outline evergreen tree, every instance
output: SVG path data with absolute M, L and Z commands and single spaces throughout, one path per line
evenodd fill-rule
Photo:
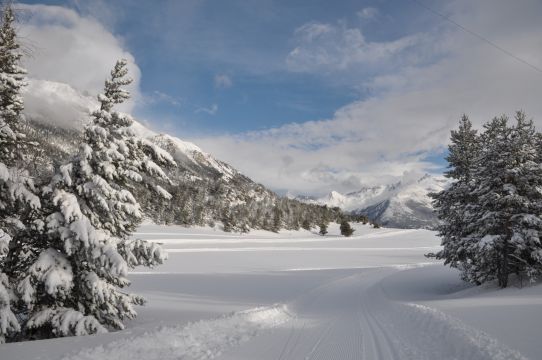
M 348 221 L 344 220 L 343 220 L 340 225 L 340 231 L 343 236 L 347 237 L 351 236 L 354 232 L 354 230 L 351 226 Z
M 477 200 L 475 206 L 470 207 L 469 230 L 469 250 L 474 256 L 468 269 L 467 279 L 477 283 L 497 279 L 499 286 L 507 287 L 510 274 L 526 274 L 529 279 L 534 280 L 542 271 L 542 249 L 539 239 L 542 232 L 542 195 L 539 190 L 542 186 L 542 169 L 539 162 L 535 128 L 531 120 L 527 120 L 524 112 L 516 112 L 516 126 L 510 127 L 505 116 L 493 120 L 485 126 L 485 132 L 482 137 L 483 146 L 478 167 L 475 173 L 476 184 L 474 191 Z
M 145 303 L 141 297 L 120 290 L 129 285 L 127 274 L 129 268 L 140 265 L 151 266 L 162 263 L 166 256 L 159 246 L 142 240 L 130 240 L 129 237 L 141 220 L 141 208 L 131 191 L 137 183 L 143 183 L 167 200 L 171 197 L 168 192 L 153 183 L 153 179 L 168 179 L 158 163 L 173 164 L 173 160 L 168 154 L 134 135 L 130 127 L 132 120 L 129 116 L 113 110 L 113 106 L 129 99 L 129 93 L 122 87 L 129 84 L 125 60 L 120 60 L 113 68 L 110 79 L 106 81 L 104 93 L 98 96 L 101 107 L 92 114 L 92 121 L 85 129 L 83 143 L 78 154 L 68 163 L 59 167 L 49 186 L 44 189 L 44 206 L 47 210 L 43 228 L 38 241 L 41 250 L 19 280 L 17 290 L 24 305 L 20 316 L 25 319 L 26 336 L 41 338 L 90 334 L 125 328 L 122 321 L 136 317 L 134 306 Z
M 446 189 L 437 194 L 429 194 L 434 198 L 433 205 L 440 221 L 437 229 L 442 240 L 443 249 L 436 254 L 429 254 L 439 259 L 444 260 L 446 264 L 466 272 L 470 262 L 465 237 L 467 233 L 465 216 L 475 200 L 471 191 L 473 176 L 473 172 L 478 160 L 480 146 L 477 131 L 472 128 L 472 124 L 466 115 L 463 115 L 460 121 L 458 130 L 451 130 L 451 143 L 448 148 L 448 169 L 445 173 L 446 177 L 453 179 L 453 183 Z
M 311 229 L 311 225 L 309 220 L 308 219 L 304 219 L 306 220 L 303 220 L 301 227 L 306 230 L 310 231 Z
M 445 260 L 446 264 L 459 269 L 464 279 L 477 284 L 496 279 L 500 287 L 507 287 L 510 274 L 526 275 L 531 281 L 542 273 L 542 247 L 539 240 L 542 233 L 542 194 L 539 190 L 542 186 L 542 174 L 540 150 L 540 139 L 531 120 L 527 120 L 524 112 L 516 112 L 516 125 L 510 127 L 507 116 L 499 117 L 484 125 L 484 132 L 478 137 L 468 122 L 462 120 L 459 131 L 453 133 L 449 159 L 451 169 L 446 175 L 455 180 L 449 188 L 434 196 L 436 209 L 442 222 L 438 233 L 443 239 L 444 249 L 434 256 Z
M 320 235 L 324 236 L 328 233 L 327 228 L 327 224 L 325 223 L 321 223 L 319 226 L 320 229 L 319 232 Z
M 279 232 L 279 231 L 282 227 L 282 213 L 278 205 L 274 205 L 276 206 L 273 209 L 273 223 L 271 229 L 271 231 L 275 232 Z
M 21 94 L 22 88 L 25 84 L 25 76 L 26 72 L 20 65 L 22 55 L 14 27 L 15 15 L 9 2 L 2 10 L 2 23 L 0 29 L 0 344 L 20 330 L 20 326 L 12 308 L 15 298 L 12 287 L 11 270 L 7 260 L 14 246 L 15 240 L 19 233 L 25 232 L 25 220 L 41 207 L 40 200 L 35 194 L 33 182 L 28 173 L 23 167 L 27 158 L 27 152 L 29 145 L 25 135 L 22 131 L 24 119 L 22 115 L 23 105 Z
M 223 231 L 226 232 L 232 232 L 234 229 L 235 224 L 234 223 L 234 219 L 229 209 L 226 209 L 222 219 L 223 227 Z

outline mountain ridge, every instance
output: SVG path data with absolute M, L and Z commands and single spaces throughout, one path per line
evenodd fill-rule
M 172 184 L 163 184 L 172 195 L 171 202 L 163 204 L 150 190 L 134 185 L 133 191 L 140 201 L 147 215 L 155 222 L 185 225 L 210 225 L 221 224 L 226 231 L 247 231 L 251 229 L 262 229 L 276 231 L 282 228 L 297 229 L 305 222 L 314 227 L 323 222 L 338 220 L 341 211 L 314 204 L 306 204 L 293 199 L 281 197 L 261 184 L 256 183 L 228 164 L 215 158 L 196 145 L 169 134 L 159 134 L 149 129 L 141 122 L 135 119 L 131 129 L 138 136 L 145 138 L 166 151 L 174 158 L 177 166 L 165 170 Z M 86 122 L 90 120 L 90 113 L 98 107 L 98 102 L 88 95 L 83 94 L 66 84 L 42 80 L 29 79 L 29 87 L 24 92 L 28 135 L 38 145 L 29 169 L 38 180 L 46 180 L 53 172 L 55 167 L 77 152 L 82 139 L 82 131 Z
M 450 181 L 442 176 L 425 174 L 421 177 L 412 179 L 405 179 L 389 184 L 367 187 L 344 194 L 334 191 L 320 198 L 308 197 L 296 197 L 301 201 L 308 203 L 340 208 L 344 211 L 356 215 L 363 215 L 383 226 L 405 228 L 433 228 L 438 224 L 438 220 L 433 211 L 432 202 L 429 193 L 442 191 Z

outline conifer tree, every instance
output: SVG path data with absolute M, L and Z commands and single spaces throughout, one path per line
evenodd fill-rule
M 24 119 L 22 114 L 23 102 L 21 95 L 22 88 L 25 84 L 25 76 L 26 72 L 20 65 L 22 55 L 14 27 L 15 17 L 12 7 L 8 2 L 2 10 L 2 15 L 0 31 L 0 344 L 20 330 L 20 325 L 13 311 L 13 303 L 15 299 L 12 286 L 11 271 L 7 261 L 14 246 L 14 239 L 20 233 L 25 231 L 25 219 L 40 208 L 40 200 L 35 194 L 33 182 L 28 173 L 23 167 L 26 159 L 29 144 L 22 130 Z
M 273 209 L 273 223 L 271 227 L 271 231 L 275 232 L 279 232 L 282 226 L 282 212 L 278 206 L 279 205 L 275 205 Z
M 130 283 L 126 277 L 129 268 L 140 265 L 151 266 L 162 263 L 166 256 L 159 246 L 142 240 L 133 240 L 129 238 L 141 220 L 142 214 L 140 206 L 131 191 L 139 183 L 144 183 L 166 199 L 171 198 L 168 192 L 153 183 L 155 179 L 168 179 L 158 163 L 173 164 L 173 160 L 166 152 L 135 136 L 130 128 L 133 121 L 130 116 L 113 110 L 113 106 L 129 99 L 129 94 L 123 87 L 131 82 L 127 77 L 126 60 L 119 60 L 111 72 L 111 76 L 105 83 L 105 91 L 97 97 L 101 107 L 92 114 L 92 122 L 85 127 L 83 143 L 78 154 L 68 163 L 59 167 L 51 182 L 44 190 L 44 205 L 46 213 L 39 243 L 41 250 L 19 280 L 17 290 L 24 305 L 21 315 L 25 320 L 26 336 L 41 338 L 90 334 L 125 328 L 122 320 L 135 318 L 136 314 L 134 306 L 144 304 L 144 298 L 121 291 Z
M 479 284 L 496 278 L 500 287 L 507 287 L 510 274 L 525 274 L 531 281 L 542 273 L 542 247 L 539 240 L 542 233 L 542 195 L 539 190 L 542 186 L 542 169 L 538 160 L 536 133 L 532 120 L 527 120 L 524 112 L 516 112 L 516 126 L 508 126 L 508 119 L 504 116 L 496 118 L 485 126 L 485 132 L 482 137 L 483 146 L 478 167 L 474 175 L 476 183 L 474 191 L 477 201 L 470 210 L 468 244 L 468 251 L 474 255 L 468 273 L 468 279 Z
M 442 238 L 444 249 L 434 256 L 444 259 L 445 263 L 460 270 L 463 278 L 467 281 L 479 284 L 496 279 L 500 287 L 507 287 L 510 274 L 526 275 L 531 281 L 542 274 L 542 247 L 539 240 L 542 233 L 542 194 L 539 190 L 542 186 L 542 174 L 540 150 L 540 136 L 536 131 L 532 121 L 526 119 L 524 112 L 516 112 L 516 125 L 510 127 L 507 116 L 498 117 L 484 125 L 484 131 L 479 137 L 463 118 L 458 132 L 452 132 L 452 143 L 449 156 L 450 170 L 446 175 L 455 180 L 449 188 L 434 196 L 436 209 L 443 224 L 439 227 L 439 234 Z
M 473 172 L 478 160 L 480 146 L 477 131 L 472 128 L 472 124 L 467 116 L 463 115 L 460 121 L 458 130 L 451 130 L 451 143 L 448 148 L 448 169 L 444 175 L 454 181 L 447 189 L 435 194 L 430 194 L 434 200 L 433 205 L 440 221 L 437 229 L 442 240 L 443 249 L 436 254 L 431 255 L 443 260 L 452 267 L 459 268 L 465 272 L 470 263 L 467 251 L 468 246 L 464 243 L 467 232 L 467 225 L 468 221 L 465 216 L 475 200 L 471 191 L 473 176 Z
M 341 235 L 346 236 L 344 237 L 349 237 L 354 233 L 354 229 L 351 226 L 348 221 L 344 220 L 343 220 L 340 225 L 340 229 Z
M 319 226 L 320 229 L 319 232 L 320 235 L 324 236 L 328 233 L 327 228 L 327 224 L 325 223 L 321 223 Z

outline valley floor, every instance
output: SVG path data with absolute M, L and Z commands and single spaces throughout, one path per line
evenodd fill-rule
M 456 272 L 425 258 L 423 254 L 438 250 L 439 240 L 432 231 L 419 230 L 376 229 L 355 224 L 356 232 L 352 238 L 339 237 L 337 226 L 330 226 L 330 233 L 325 238 L 309 231 L 273 233 L 255 231 L 249 234 L 229 234 L 207 228 L 187 228 L 147 225 L 140 228 L 138 236 L 163 243 L 170 253 L 167 263 L 153 270 L 137 269 L 131 274 L 132 284 L 130 291 L 146 296 L 148 304 L 140 309 L 138 319 L 128 323 L 127 330 L 104 335 L 0 345 L 0 360 L 60 359 L 73 360 L 101 359 L 160 360 L 177 359 L 285 359 L 541 359 L 542 353 L 539 337 L 542 330 L 542 286 L 535 285 L 521 289 L 514 287 L 503 290 L 492 287 L 469 287 L 460 281 Z

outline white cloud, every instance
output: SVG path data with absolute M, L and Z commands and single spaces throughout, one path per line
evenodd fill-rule
M 366 39 L 360 29 L 348 27 L 343 21 L 336 24 L 308 23 L 296 29 L 294 34 L 295 48 L 289 52 L 286 61 L 289 70 L 301 72 L 317 72 L 352 71 L 354 67 L 368 66 L 375 67 L 380 67 L 385 63 L 395 59 L 406 51 L 420 44 L 423 39 L 421 35 L 413 35 L 386 42 L 371 42 Z M 403 62 L 406 57 L 402 57 Z
M 374 19 L 379 15 L 379 11 L 377 8 L 371 7 L 366 7 L 359 11 L 357 14 L 361 19 L 366 20 L 370 20 Z
M 216 74 L 214 78 L 214 84 L 215 88 L 222 89 L 229 88 L 233 86 L 233 81 L 229 75 L 225 74 Z
M 432 61 L 413 66 L 405 59 L 406 65 L 379 75 L 360 85 L 374 88 L 374 95 L 341 108 L 328 120 L 292 124 L 264 131 L 194 140 L 206 150 L 231 163 L 252 178 L 273 188 L 296 193 L 322 193 L 333 189 L 345 191 L 354 190 L 362 184 L 390 182 L 404 175 L 433 170 L 432 165 L 423 160 L 429 155 L 446 147 L 450 129 L 455 127 L 462 113 L 467 113 L 477 126 L 497 115 L 523 109 L 534 118 L 538 127 L 542 128 L 542 77 L 531 68 L 448 23 L 441 23 L 423 34 L 430 43 L 414 43 L 415 49 L 423 52 L 433 49 L 432 54 L 439 55 Z M 507 50 L 542 68 L 542 26 L 537 15 L 542 12 L 542 3 L 536 0 L 522 0 L 522 6 L 503 0 L 487 0 L 474 2 L 461 0 L 446 5 L 445 12 L 462 25 L 487 37 Z M 300 30 L 305 37 L 313 42 L 330 34 L 338 34 L 336 28 L 311 27 Z M 344 62 L 331 59 L 324 52 L 322 57 L 313 56 L 314 63 L 338 67 Z M 337 54 L 356 53 L 365 41 L 358 33 L 350 44 L 355 49 L 345 49 Z M 307 63 L 306 71 L 318 71 Z M 408 55 L 399 53 L 399 60 Z
M 287 60 L 291 70 L 316 73 L 328 72 L 333 78 L 339 71 L 351 76 L 358 69 L 388 62 L 392 64 L 370 79 L 352 76 L 359 85 L 373 89 L 373 96 L 353 103 L 338 110 L 330 119 L 289 125 L 267 130 L 236 135 L 194 139 L 196 143 L 219 158 L 229 162 L 254 179 L 275 189 L 300 193 L 320 193 L 335 189 L 341 191 L 354 190 L 362 184 L 390 182 L 407 174 L 433 170 L 424 158 L 447 143 L 449 131 L 465 111 L 478 126 L 495 115 L 523 108 L 542 127 L 541 76 L 523 64 L 451 25 L 444 23 L 418 35 L 381 43 L 369 42 L 359 29 L 347 27 L 344 23 L 332 24 L 310 23 L 298 29 L 295 34 L 296 45 Z M 105 78 L 117 58 L 129 58 L 132 76 L 136 78 L 132 91 L 138 96 L 139 69 L 121 41 L 96 21 L 60 7 L 37 5 L 24 5 L 35 13 L 21 28 L 21 34 L 35 44 L 36 50 L 27 63 L 31 77 L 63 82 L 94 94 L 101 90 Z M 466 27 L 489 38 L 507 50 L 542 68 L 542 26 L 539 21 L 542 5 L 539 0 L 523 0 L 520 5 L 504 0 L 456 1 L 446 4 L 445 13 Z M 70 115 L 68 109 L 47 103 L 72 91 L 68 88 L 56 88 L 49 83 L 34 81 L 30 86 L 26 100 L 27 114 L 41 115 L 46 108 L 55 110 L 48 115 L 69 126 L 85 120 Z M 218 111 L 218 104 L 200 108 L 195 111 L 215 115 Z M 76 104 L 84 100 L 73 98 Z
M 209 115 L 215 115 L 218 111 L 218 106 L 217 104 L 213 104 L 209 107 L 200 107 L 198 108 L 193 112 L 198 113 L 205 113 Z
M 95 19 L 83 17 L 72 10 L 57 6 L 17 4 L 18 6 L 29 13 L 20 27 L 20 33 L 24 40 L 28 39 L 33 50 L 32 56 L 25 58 L 25 65 L 29 71 L 29 76 L 36 79 L 47 80 L 69 84 L 78 90 L 95 95 L 103 89 L 104 82 L 116 61 L 121 58 L 127 59 L 130 75 L 134 80 L 130 88 L 133 100 L 123 105 L 122 110 L 131 111 L 135 102 L 142 100 L 139 90 L 140 70 L 136 64 L 133 56 L 124 46 L 120 40 Z
M 157 90 L 156 90 L 149 94 L 145 94 L 143 102 L 146 104 L 167 103 L 168 104 L 176 107 L 180 107 L 182 105 L 183 101 L 183 100 L 179 98 Z
M 48 81 L 31 79 L 23 91 L 25 106 L 24 113 L 27 118 L 44 125 L 73 130 L 81 130 L 84 124 L 89 121 L 91 111 L 98 108 L 99 104 L 95 98 L 83 95 L 67 84 Z

